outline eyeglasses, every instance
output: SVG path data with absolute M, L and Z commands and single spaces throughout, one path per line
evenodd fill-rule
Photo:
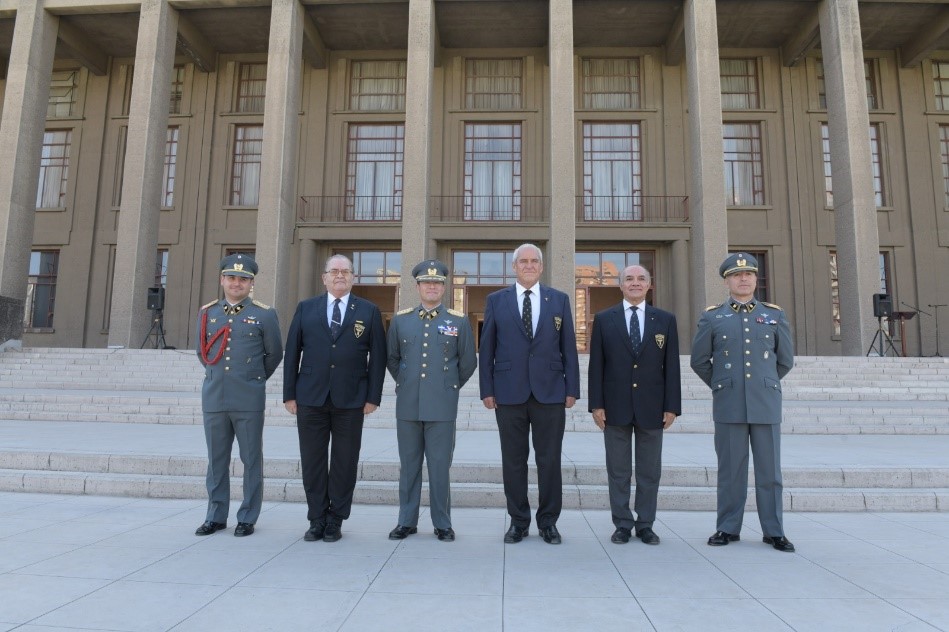
M 324 271 L 326 272 L 324 273 L 333 277 L 337 277 L 341 276 L 344 277 L 352 274 L 352 270 L 348 269 L 332 269 Z

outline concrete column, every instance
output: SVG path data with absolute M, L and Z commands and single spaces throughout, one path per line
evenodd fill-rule
M 256 254 L 260 270 L 255 283 L 255 297 L 265 303 L 273 305 L 285 322 L 284 327 L 289 324 L 289 290 L 291 245 L 295 224 L 296 192 L 302 59 L 304 10 L 299 0 L 273 0 L 269 39 L 261 166 L 260 194 L 258 204 Z
M 317 247 L 315 241 L 311 239 L 300 239 L 299 248 L 298 300 L 304 300 L 316 294 L 315 279 L 319 277 L 317 270 L 320 264 L 317 260 Z M 287 311 L 287 317 L 291 316 Z M 319 268 L 320 272 L 323 268 Z
M 696 312 L 705 306 L 722 301 L 723 291 L 718 269 L 728 250 L 727 212 L 725 203 L 720 73 L 718 47 L 716 5 L 715 0 L 686 0 L 683 7 L 688 89 L 688 109 L 691 177 L 690 208 L 692 228 L 691 253 L 692 311 Z
M 822 0 L 819 5 L 819 17 L 827 102 L 835 220 L 835 233 L 841 317 L 841 350 L 844 355 L 859 356 L 866 354 L 878 326 L 872 310 L 872 295 L 880 291 L 878 258 L 879 240 L 876 205 L 874 197 L 870 148 L 868 140 L 869 126 L 858 4 L 857 0 Z
M 665 279 L 663 283 L 673 283 L 672 292 L 673 301 L 671 310 L 676 314 L 680 344 L 680 350 L 684 353 L 689 350 L 692 337 L 692 324 L 696 316 L 697 310 L 691 308 L 689 298 L 689 285 L 688 262 L 689 258 L 688 243 L 685 239 L 679 239 L 672 242 L 671 254 L 672 264 L 672 270 L 671 279 Z
M 40 157 L 59 19 L 43 10 L 43 0 L 21 0 L 18 5 L 6 78 L 6 83 L 0 130 L 0 211 L 0 349 L 21 346 L 27 281 L 34 226 Z
M 574 65 L 572 0 L 549 0 L 549 29 L 548 48 L 549 60 L 550 172 L 550 233 L 546 257 L 546 266 L 551 286 L 565 292 L 572 298 L 575 294 L 576 207 L 575 122 L 574 99 Z
M 409 18 L 407 64 L 403 182 L 402 239 L 402 262 L 399 301 L 399 309 L 414 306 L 417 301 L 416 283 L 411 275 L 412 268 L 422 259 L 437 255 L 434 251 L 428 252 L 430 205 L 430 180 L 432 136 L 432 113 L 436 31 L 433 0 L 409 0 Z
M 154 284 L 164 159 L 166 148 L 171 76 L 175 57 L 178 15 L 169 5 L 167 0 L 143 0 L 141 4 L 134 71 L 118 232 L 108 345 L 138 348 L 152 324 L 147 306 L 147 288 Z

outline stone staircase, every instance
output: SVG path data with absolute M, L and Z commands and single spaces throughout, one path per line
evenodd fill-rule
M 0 354 L 0 436 L 32 438 L 0 442 L 0 490 L 16 490 L 160 497 L 203 497 L 205 493 L 200 394 L 202 371 L 193 351 L 178 351 L 33 348 Z M 949 510 L 949 361 L 943 359 L 802 357 L 784 382 L 785 488 L 787 509 L 803 511 L 904 510 Z M 688 357 L 683 357 L 683 414 L 667 435 L 660 505 L 666 509 L 715 509 L 715 479 L 710 390 L 688 369 Z M 494 416 L 480 404 L 476 377 L 462 389 L 452 492 L 455 506 L 504 506 Z M 582 398 L 568 413 L 564 453 L 564 507 L 608 507 L 601 441 Z M 367 422 L 356 502 L 397 504 L 398 456 L 395 448 L 394 385 L 387 377 L 382 406 Z M 303 502 L 294 420 L 282 407 L 282 371 L 268 382 L 265 488 L 266 499 Z M 234 460 L 233 494 L 240 496 L 240 461 Z M 811 462 L 802 455 L 826 453 L 828 462 Z M 586 355 L 580 358 L 585 393 Z M 935 455 L 921 462 L 919 455 L 935 450 Z

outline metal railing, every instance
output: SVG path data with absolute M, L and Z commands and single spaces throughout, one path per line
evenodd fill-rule
M 360 222 L 400 222 L 402 215 L 402 196 L 367 196 L 346 195 L 342 196 L 300 196 L 298 217 L 301 223 L 337 223 Z
M 462 195 L 458 196 L 431 196 L 431 223 L 471 222 L 476 223 L 543 222 L 549 222 L 550 196 L 525 196 L 521 195 L 495 196 Z
M 688 196 L 603 196 L 581 195 L 576 197 L 576 218 L 578 223 L 582 224 L 608 222 L 620 222 L 680 223 L 689 221 Z

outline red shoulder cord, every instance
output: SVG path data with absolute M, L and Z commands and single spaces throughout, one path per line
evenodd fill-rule
M 208 354 L 215 343 L 221 338 L 229 335 L 231 329 L 229 324 L 225 325 L 219 330 L 205 343 L 207 336 L 207 326 L 208 310 L 205 309 L 202 314 L 201 323 L 201 333 L 200 331 L 201 340 L 199 341 L 202 360 L 208 365 L 213 365 L 220 361 L 226 346 L 223 342 L 219 348 L 217 354 L 211 359 Z

